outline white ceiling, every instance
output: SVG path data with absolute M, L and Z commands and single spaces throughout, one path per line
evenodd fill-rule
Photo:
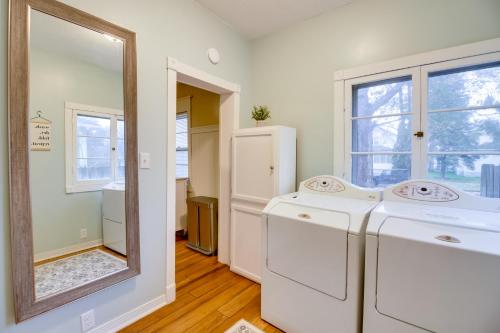
M 247 37 L 251 39 L 257 38 L 278 30 L 294 23 L 302 21 L 351 2 L 353 0 L 196 0 L 220 17 Z
M 123 68 L 123 43 L 111 41 L 102 34 L 66 21 L 48 15 L 31 9 L 30 22 L 30 47 L 39 48 L 49 52 L 69 57 L 98 66 L 110 71 L 122 72 Z

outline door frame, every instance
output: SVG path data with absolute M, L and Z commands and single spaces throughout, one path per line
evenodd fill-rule
M 176 187 L 175 164 L 176 149 L 175 145 L 176 135 L 177 81 L 186 84 L 215 93 L 220 95 L 219 124 L 219 173 L 218 234 L 218 261 L 225 264 L 230 264 L 230 215 L 231 171 L 231 138 L 234 130 L 239 128 L 240 98 L 240 84 L 233 83 L 180 62 L 176 58 L 168 57 L 167 62 L 167 201 L 166 205 L 167 211 L 166 250 L 166 289 L 167 303 L 174 301 L 176 292 L 175 273 L 175 209 Z

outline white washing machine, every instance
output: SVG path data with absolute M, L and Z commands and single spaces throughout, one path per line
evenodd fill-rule
M 103 187 L 102 191 L 103 195 L 102 205 L 103 223 L 103 245 L 126 256 L 126 229 L 125 206 L 125 183 L 111 183 Z
M 274 198 L 263 211 L 262 292 L 261 314 L 263 319 L 289 333 L 312 333 L 329 332 L 352 333 L 361 331 L 362 321 L 362 298 L 364 259 L 364 237 L 369 214 L 381 199 L 381 192 L 362 189 L 331 176 L 318 176 L 302 182 L 298 192 Z
M 384 191 L 384 200 L 371 214 L 367 229 L 364 314 L 364 333 L 417 333 L 428 332 L 451 333 L 500 333 L 500 200 L 476 197 L 435 182 L 421 180 L 401 183 Z

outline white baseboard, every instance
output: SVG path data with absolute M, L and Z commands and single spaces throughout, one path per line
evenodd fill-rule
M 166 289 L 166 300 L 167 304 L 171 303 L 171 302 L 175 301 L 176 295 L 176 285 L 177 284 L 173 283 L 169 285 L 168 285 Z
M 166 295 L 162 295 L 145 303 L 125 313 L 120 315 L 105 323 L 87 332 L 88 333 L 113 333 L 129 325 L 153 312 L 163 306 L 168 304 Z
M 76 252 L 103 245 L 102 239 L 98 239 L 88 242 L 75 244 L 64 248 L 53 250 L 42 252 L 34 255 L 34 263 L 48 259 L 65 255 Z
M 259 284 L 261 284 L 261 277 L 254 274 L 238 267 L 231 265 L 230 268 L 231 271 L 235 273 L 253 281 Z

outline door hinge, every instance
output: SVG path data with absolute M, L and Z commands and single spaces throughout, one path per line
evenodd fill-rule
M 421 138 L 424 137 L 424 133 L 423 131 L 419 131 L 415 133 L 414 132 L 414 136 L 419 137 L 417 138 Z

